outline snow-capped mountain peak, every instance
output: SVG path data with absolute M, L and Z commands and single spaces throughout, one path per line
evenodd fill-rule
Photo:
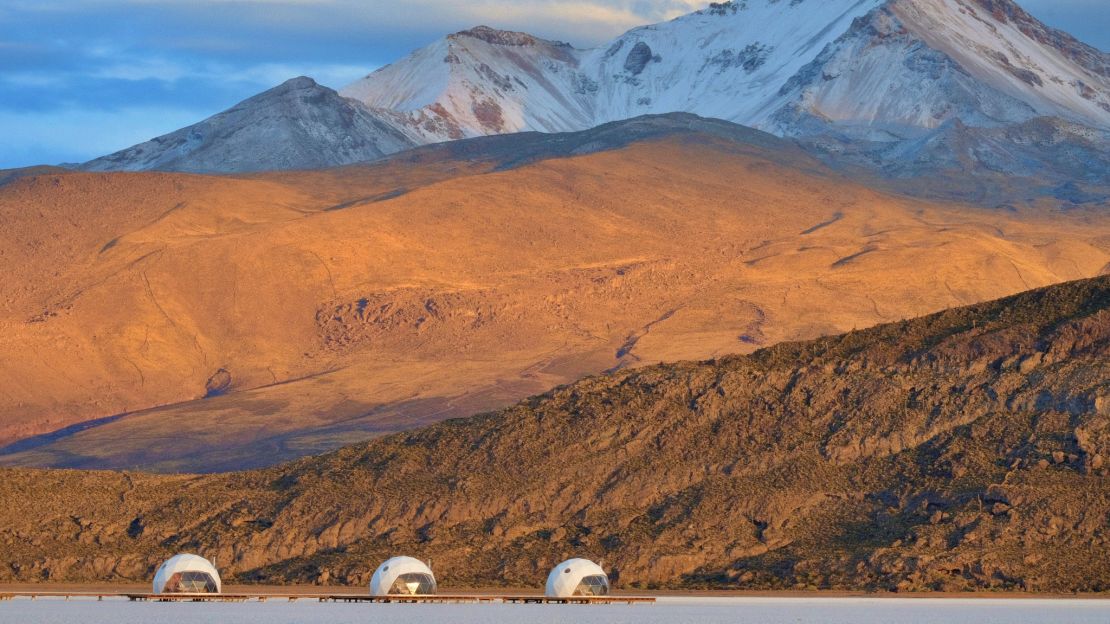
M 590 52 L 584 64 L 600 85 L 597 109 L 598 121 L 609 121 L 647 113 L 687 111 L 759 127 L 785 100 L 780 91 L 786 83 L 860 17 L 881 4 L 881 0 L 744 0 L 713 4 L 708 8 L 665 23 L 633 29 L 607 46 Z
M 373 107 L 404 113 L 397 121 L 429 141 L 522 130 L 568 131 L 644 114 L 682 111 L 729 120 L 782 134 L 806 133 L 819 124 L 867 128 L 869 136 L 900 138 L 937 127 L 953 117 L 973 126 L 1018 122 L 1047 114 L 1098 127 L 1110 127 L 1110 85 L 1106 55 L 1040 23 L 1010 0 L 732 0 L 662 23 L 636 28 L 597 49 L 579 50 L 565 44 L 483 27 L 452 35 L 340 91 Z
M 382 68 L 341 90 L 341 95 L 359 100 L 373 108 L 392 111 L 394 120 L 409 131 L 426 140 L 440 140 L 530 130 L 556 131 L 590 125 L 593 85 L 579 72 L 580 52 L 568 44 L 544 40 L 527 34 L 480 27 L 453 34 L 413 53 L 401 61 Z
M 1060 116 L 1098 125 L 1106 125 L 1110 115 L 1110 59 L 1104 54 L 1040 23 L 1010 0 L 902 0 L 891 4 L 891 11 L 918 37 L 929 46 L 950 56 L 973 77 L 1010 96 L 1025 102 L 1040 115 Z

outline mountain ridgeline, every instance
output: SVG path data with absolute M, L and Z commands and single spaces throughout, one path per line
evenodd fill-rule
M 83 167 L 87 171 L 153 170 L 215 173 L 318 168 L 371 160 L 412 147 L 416 144 L 399 131 L 384 123 L 364 107 L 304 76 L 288 81 L 197 124 L 87 163 Z
M 794 139 L 835 166 L 874 174 L 900 191 L 996 204 L 1047 198 L 1066 203 L 1104 202 L 1110 195 L 1110 56 L 1036 20 L 1011 0 L 742 0 L 720 3 L 665 23 L 640 27 L 592 50 L 483 26 L 452 34 L 335 92 L 301 77 L 196 125 L 86 164 L 92 170 L 165 170 L 225 172 L 319 167 L 363 161 L 418 145 L 485 135 L 530 131 L 569 132 L 642 115 L 684 112 L 723 119 Z
M 399 551 L 432 560 L 443 586 L 488 585 L 536 586 L 549 565 L 572 554 L 604 560 L 619 587 L 812 588 L 816 589 L 1105 591 L 1110 583 L 1110 276 L 1047 287 L 1008 298 L 818 340 L 782 344 L 745 356 L 656 366 L 583 379 L 499 412 L 450 421 L 265 470 L 204 476 L 7 469 L 0 480 L 0 544 L 7 561 L 0 578 L 12 580 L 142 580 L 167 553 L 188 549 L 214 558 L 229 579 L 263 582 L 365 583 L 378 561 Z

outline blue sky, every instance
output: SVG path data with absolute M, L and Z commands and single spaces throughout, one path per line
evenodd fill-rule
M 0 0 L 0 168 L 46 163 L 77 162 L 108 153 L 195 122 L 292 76 L 308 75 L 335 89 L 445 34 L 480 24 L 519 30 L 584 46 L 597 44 L 636 25 L 670 18 L 708 3 L 695 0 Z M 1110 0 L 1025 0 L 1022 5 L 1046 22 L 1104 50 L 1110 50 Z

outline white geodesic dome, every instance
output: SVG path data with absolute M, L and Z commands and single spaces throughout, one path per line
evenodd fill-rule
M 369 586 L 370 593 L 375 596 L 398 595 L 427 595 L 436 594 L 437 586 L 434 575 L 430 567 L 420 560 L 406 556 L 397 556 L 389 559 L 382 563 L 373 574 Z
M 193 554 L 178 554 L 165 561 L 158 569 L 155 575 L 153 583 L 153 593 L 157 594 L 168 593 L 220 593 L 222 588 L 221 580 L 218 572 L 212 563 L 203 557 Z
M 545 591 L 546 597 L 565 598 L 575 596 L 607 595 L 609 591 L 609 582 L 605 571 L 597 564 L 587 559 L 573 558 L 556 565 L 551 571 L 547 580 Z

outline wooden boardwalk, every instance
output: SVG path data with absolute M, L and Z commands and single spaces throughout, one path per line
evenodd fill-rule
M 577 596 L 566 598 L 554 598 L 541 595 L 513 594 L 456 594 L 372 596 L 368 594 L 248 593 L 206 594 L 180 594 L 73 592 L 9 592 L 0 594 L 0 601 L 21 598 L 37 599 L 44 598 L 69 600 L 74 599 L 97 600 L 126 598 L 131 601 L 146 602 L 230 602 L 305 601 L 360 603 L 392 603 L 415 604 L 419 603 L 458 604 L 468 603 L 541 604 L 648 604 L 656 602 L 655 597 L 611 595 L 605 596 Z
M 42 592 L 0 592 L 0 601 L 11 600 L 17 598 L 28 598 L 33 601 L 41 598 L 70 600 L 71 599 L 94 599 L 99 601 L 105 598 L 119 598 L 124 596 L 124 594 L 113 592 L 53 592 L 46 591 Z

